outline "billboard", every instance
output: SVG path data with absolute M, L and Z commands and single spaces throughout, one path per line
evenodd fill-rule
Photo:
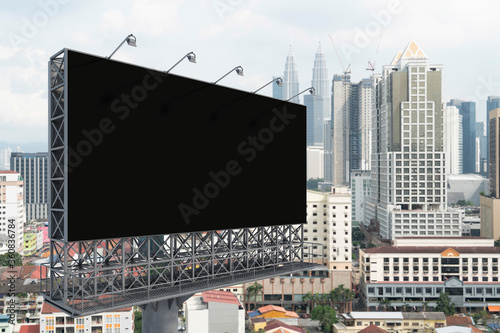
M 305 223 L 306 185 L 306 110 L 304 106 L 184 77 L 65 49 L 66 53 L 65 74 L 65 134 L 64 140 L 65 158 L 65 241 L 74 241 L 266 226 Z

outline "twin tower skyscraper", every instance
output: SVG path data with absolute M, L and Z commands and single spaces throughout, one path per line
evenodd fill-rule
M 349 184 L 351 171 L 357 169 L 370 170 L 371 141 L 371 124 L 373 85 L 376 75 L 367 79 L 363 79 L 358 83 L 351 83 L 351 78 L 347 71 L 342 75 L 333 75 L 333 80 L 328 77 L 325 54 L 319 43 L 314 61 L 311 86 L 315 88 L 315 95 L 304 95 L 304 104 L 307 108 L 307 146 L 323 146 L 324 154 L 324 182 L 339 186 Z M 291 45 L 290 47 L 283 77 L 283 87 L 274 86 L 273 97 L 286 100 L 299 94 L 298 71 Z M 294 97 L 291 102 L 299 103 L 299 97 Z

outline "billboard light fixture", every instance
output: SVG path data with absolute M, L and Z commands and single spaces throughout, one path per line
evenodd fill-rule
M 283 81 L 281 77 L 276 77 L 278 78 L 272 78 L 274 79 L 267 83 L 265 85 L 253 92 L 254 93 L 256 93 L 265 87 L 274 82 L 276 82 L 277 85 L 281 87 L 283 86 Z
M 106 59 L 110 59 L 125 42 L 127 42 L 128 45 L 133 47 L 137 47 L 136 41 L 136 37 L 132 34 L 129 34 L 121 43 L 113 52 L 111 55 L 106 58 Z
M 192 63 L 196 63 L 196 56 L 194 52 L 190 52 L 184 56 L 168 70 L 164 73 L 169 73 L 172 69 L 178 65 L 182 60 L 186 58 Z
M 231 73 L 231 72 L 236 71 L 236 73 L 240 76 L 244 76 L 243 74 L 243 70 L 242 66 L 238 66 L 232 69 L 227 73 L 216 81 L 213 83 L 215 84 Z
M 310 91 L 308 92 L 312 95 L 315 95 L 315 88 L 313 87 L 309 87 L 311 88 L 308 88 L 295 95 L 285 101 L 289 101 L 298 96 L 307 91 Z

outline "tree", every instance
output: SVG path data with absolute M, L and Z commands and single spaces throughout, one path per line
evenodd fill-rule
M 307 180 L 306 185 L 307 189 L 318 189 L 318 183 L 324 181 L 323 178 L 309 178 L 311 179 Z
M 307 292 L 302 298 L 303 301 L 308 303 L 309 309 L 312 309 L 312 304 L 313 296 L 312 292 Z M 308 310 L 307 312 L 309 312 Z
M 446 316 L 450 316 L 455 314 L 455 304 L 451 302 L 451 301 L 450 297 L 448 293 L 444 293 L 442 292 L 436 302 L 436 306 L 434 309 L 435 312 L 443 312 Z
M 142 310 L 138 307 L 134 307 L 134 333 L 142 333 Z
M 386 310 L 391 307 L 391 301 L 388 299 L 383 299 L 379 302 L 379 306 L 382 307 L 383 307 L 384 311 L 388 311 Z
M 311 320 L 318 320 L 322 332 L 326 333 L 332 331 L 333 324 L 337 323 L 338 321 L 335 310 L 331 307 L 327 305 L 317 305 L 313 310 L 311 314 Z
M 250 300 L 252 296 L 254 299 L 254 309 L 256 308 L 257 304 L 257 299 L 256 301 L 257 296 L 263 292 L 263 287 L 260 283 L 256 282 L 255 282 L 249 286 L 246 290 L 248 299 L 248 310 L 250 310 Z
M 498 247 L 499 245 L 500 247 L 500 238 L 498 238 L 498 239 L 494 241 L 494 246 Z
M 20 254 L 16 252 L 17 253 L 7 253 L 0 255 L 0 266 L 4 267 L 7 266 L 22 266 L 22 257 Z
M 341 284 L 334 289 L 330 291 L 330 295 L 331 305 L 333 306 L 334 303 L 338 303 L 339 307 L 338 311 L 343 313 L 345 312 L 349 312 L 350 306 L 348 306 L 356 294 L 351 290 L 347 288 L 346 287 L 345 289 L 343 284 Z

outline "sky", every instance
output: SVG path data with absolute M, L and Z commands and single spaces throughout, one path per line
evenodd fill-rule
M 428 57 L 430 64 L 443 64 L 443 101 L 455 98 L 476 102 L 476 117 L 478 121 L 486 120 L 486 96 L 500 95 L 499 41 L 500 23 L 498 16 L 500 5 L 497 1 L 421 0 L 199 0 L 110 0 L 106 1 L 46 0 L 5 1 L 0 12 L 0 141 L 15 142 L 46 142 L 48 134 L 48 63 L 50 56 L 65 48 L 106 57 L 132 32 L 137 39 L 137 49 L 124 45 L 112 59 L 159 70 L 167 70 L 188 52 L 195 52 L 197 59 L 196 65 L 184 60 L 171 73 L 209 82 L 215 81 L 236 66 L 244 67 L 244 76 L 228 75 L 219 84 L 246 91 L 255 91 L 276 76 L 282 76 L 287 55 L 291 46 L 296 60 L 301 90 L 310 87 L 315 54 L 320 44 L 326 56 L 329 77 L 340 73 L 350 65 L 352 82 L 373 74 L 366 70 L 369 61 L 375 64 L 375 73 L 390 62 L 399 49 L 403 49 L 414 39 Z M 272 89 L 270 85 L 260 91 L 263 95 L 272 96 Z

